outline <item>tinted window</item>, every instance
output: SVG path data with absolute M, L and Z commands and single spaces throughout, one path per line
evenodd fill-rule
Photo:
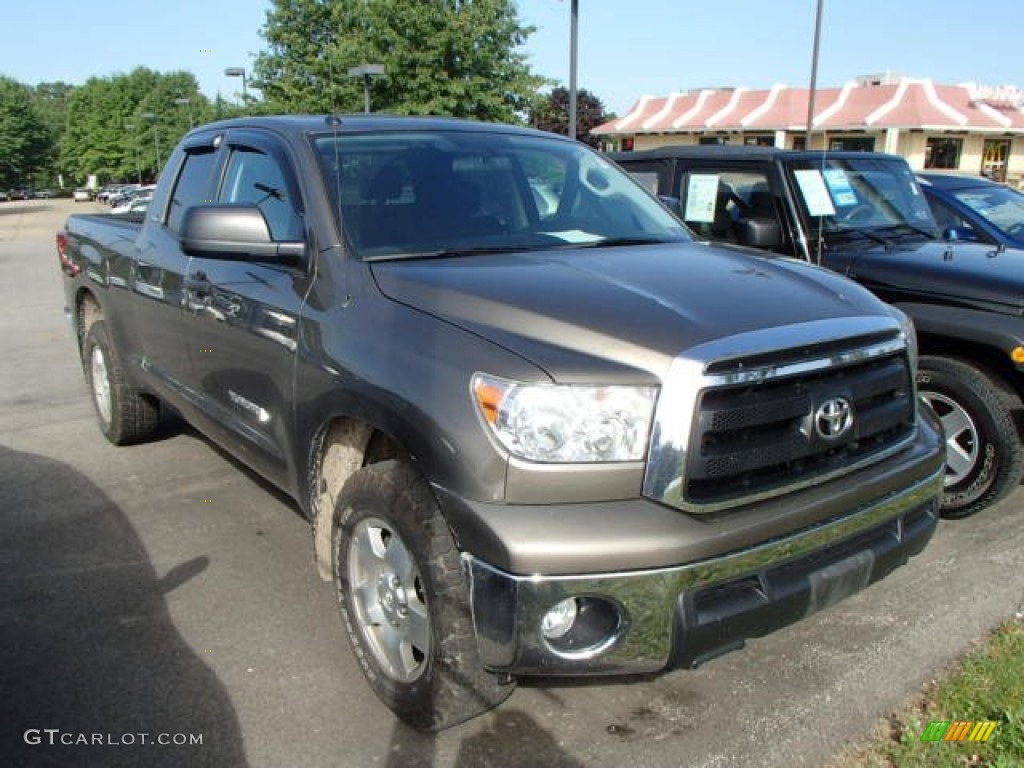
M 283 170 L 274 158 L 262 152 L 247 148 L 238 147 L 234 149 L 229 160 L 224 182 L 219 199 L 223 203 L 253 204 L 259 208 L 265 217 L 273 239 L 277 241 L 295 241 L 303 239 L 303 227 L 302 220 L 295 207 L 292 193 Z
M 169 228 L 175 232 L 179 231 L 184 214 L 189 207 L 212 202 L 209 198 L 210 191 L 209 186 L 210 175 L 214 165 L 215 153 L 212 148 L 202 148 L 187 153 L 181 172 L 178 177 L 171 199 L 167 223 Z

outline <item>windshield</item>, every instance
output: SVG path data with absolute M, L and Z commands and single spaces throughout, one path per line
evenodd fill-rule
M 1024 195 L 1007 187 L 994 185 L 981 188 L 970 188 L 957 191 L 953 193 L 958 200 L 987 221 L 1005 235 L 1015 240 L 1024 242 Z
M 690 240 L 687 231 L 654 197 L 606 159 L 581 144 L 538 136 L 457 130 L 397 131 L 316 136 L 313 140 L 336 211 L 340 209 L 341 227 L 354 251 L 364 259 L 412 258 L 470 253 Z
M 834 157 L 826 153 L 820 158 L 791 161 L 790 166 L 802 212 L 825 237 L 858 232 L 903 228 L 932 237 L 938 236 L 937 227 L 929 207 L 908 166 L 899 159 L 866 155 L 862 157 Z

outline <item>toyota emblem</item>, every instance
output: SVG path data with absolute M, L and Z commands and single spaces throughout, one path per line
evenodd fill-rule
M 825 440 L 830 441 L 837 440 L 848 432 L 853 424 L 853 410 L 849 401 L 841 397 L 835 397 L 827 400 L 820 405 L 815 413 L 814 421 L 816 433 Z

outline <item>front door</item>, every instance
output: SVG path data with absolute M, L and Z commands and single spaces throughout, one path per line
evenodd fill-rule
M 201 258 L 193 256 L 189 268 L 189 291 L 186 313 L 194 380 L 211 427 L 236 448 L 235 454 L 276 483 L 286 481 L 291 460 L 287 447 L 292 425 L 291 407 L 300 313 L 309 283 L 305 264 L 289 265 L 251 260 Z M 256 205 L 264 215 L 273 239 L 284 243 L 306 240 L 301 194 L 283 149 L 275 140 L 254 131 L 228 133 L 226 141 L 226 163 L 216 202 Z
M 982 175 L 1001 183 L 1005 182 L 1010 145 L 1010 141 L 1006 139 L 985 139 L 983 147 L 982 162 L 980 171 Z

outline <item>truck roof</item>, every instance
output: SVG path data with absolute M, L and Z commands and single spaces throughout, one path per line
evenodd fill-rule
M 333 115 L 290 115 L 242 117 L 219 121 L 198 127 L 189 133 L 207 132 L 212 129 L 249 128 L 263 128 L 287 135 L 322 133 L 337 131 L 341 133 L 367 131 L 408 130 L 454 130 L 517 134 L 528 134 L 569 140 L 558 135 L 529 128 L 455 118 L 428 116 L 400 116 L 376 113 L 372 114 L 357 113 Z
M 832 158 L 851 159 L 867 155 L 889 157 L 895 159 L 903 159 L 896 155 L 881 153 L 869 153 L 853 151 L 793 150 L 771 147 L 740 145 L 670 145 L 648 150 L 609 153 L 610 158 L 617 161 L 651 159 L 690 158 L 711 158 L 727 160 L 768 162 L 789 160 L 818 159 L 825 155 Z

